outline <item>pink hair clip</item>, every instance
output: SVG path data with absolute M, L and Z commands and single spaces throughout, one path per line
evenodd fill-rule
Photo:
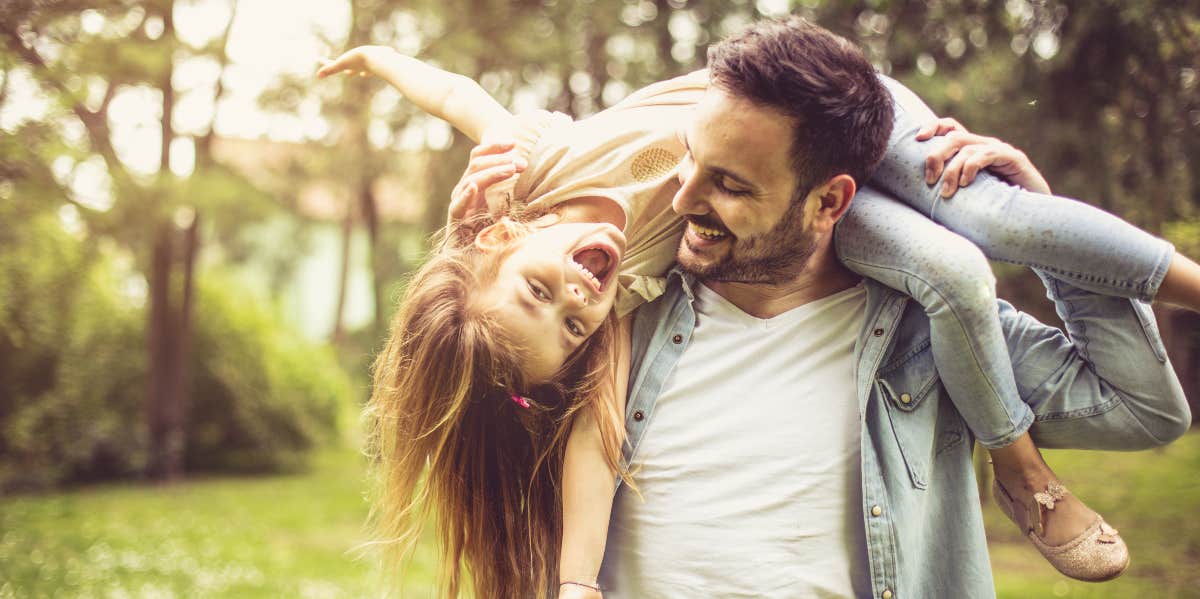
M 518 394 L 511 394 L 510 397 L 512 401 L 518 405 L 523 408 L 529 408 L 530 404 L 529 399 L 525 397 Z

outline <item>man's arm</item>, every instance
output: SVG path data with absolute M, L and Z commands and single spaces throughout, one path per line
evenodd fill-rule
M 501 127 L 511 131 L 514 116 L 474 81 L 467 77 L 439 69 L 383 46 L 361 46 L 346 52 L 334 60 L 326 62 L 317 73 L 318 79 L 341 72 L 365 74 L 369 73 L 381 77 L 422 110 L 446 121 L 477 143 L 481 140 L 485 131 L 492 127 Z

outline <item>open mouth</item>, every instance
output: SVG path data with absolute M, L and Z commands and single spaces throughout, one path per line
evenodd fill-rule
M 716 241 L 728 237 L 731 233 L 720 229 L 704 226 L 694 221 L 689 221 L 689 227 L 697 236 L 706 241 Z
M 589 282 L 597 293 L 603 292 L 612 274 L 616 271 L 617 257 L 613 249 L 603 245 L 592 245 L 579 250 L 572 255 L 571 264 L 578 270 L 585 280 Z

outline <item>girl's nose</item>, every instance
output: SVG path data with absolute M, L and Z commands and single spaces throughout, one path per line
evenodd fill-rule
M 579 285 L 569 284 L 568 289 L 571 296 L 582 305 L 586 306 L 588 302 L 588 298 L 586 293 Z

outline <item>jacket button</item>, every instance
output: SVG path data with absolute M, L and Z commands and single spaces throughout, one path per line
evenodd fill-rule
M 907 393 L 902 393 L 899 398 L 902 403 L 906 405 L 912 403 L 912 399 L 911 395 Z
M 881 598 L 884 599 L 892 599 L 893 595 L 892 591 L 889 589 L 885 589 L 881 594 Z
M 683 339 L 682 335 L 678 334 L 675 334 L 672 339 L 673 343 L 677 344 L 681 343 Z
M 636 410 L 633 415 L 633 419 L 638 422 L 641 422 L 645 416 L 643 410 Z
M 871 508 L 871 515 L 877 517 L 881 515 L 882 513 L 882 509 L 880 506 L 876 505 Z
M 875 337 L 879 337 L 883 335 L 884 331 L 882 328 L 878 328 L 874 329 L 873 334 Z

